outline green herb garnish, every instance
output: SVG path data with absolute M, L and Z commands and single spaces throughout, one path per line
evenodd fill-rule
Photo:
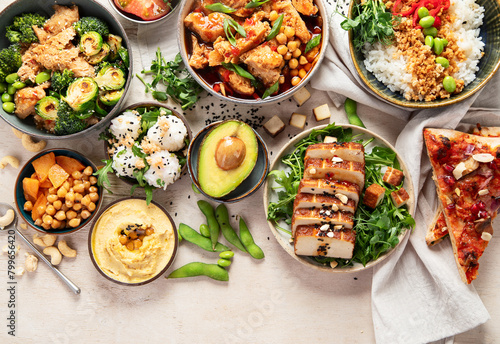
M 264 99 L 270 96 L 276 92 L 278 91 L 279 87 L 279 81 L 277 81 L 277 82 L 267 89 L 265 91 L 262 97 L 262 99 Z
M 361 199 L 354 217 L 355 223 L 356 241 L 352 259 L 346 259 L 322 257 L 312 257 L 321 264 L 327 264 L 335 260 L 339 267 L 351 265 L 355 262 L 365 265 L 397 245 L 399 241 L 398 237 L 404 229 L 414 227 L 415 222 L 411 215 L 406 208 L 396 208 L 390 197 L 390 193 L 399 189 L 402 185 L 396 187 L 383 182 L 381 169 L 387 166 L 400 168 L 396 153 L 389 148 L 375 146 L 370 153 L 365 153 L 365 187 L 375 183 L 385 186 L 386 191 L 383 199 L 377 208 L 373 210 L 364 205 Z M 286 233 L 291 234 L 289 230 L 277 225 L 282 221 L 290 226 L 293 213 L 293 203 L 298 191 L 299 184 L 303 176 L 305 154 L 307 147 L 313 144 L 323 142 L 324 136 L 335 136 L 339 142 L 347 142 L 355 140 L 362 142 L 365 146 L 373 140 L 373 137 L 363 142 L 358 136 L 353 136 L 351 129 L 344 129 L 332 123 L 321 130 L 313 130 L 309 136 L 297 142 L 293 152 L 282 157 L 281 162 L 288 167 L 290 171 L 273 170 L 269 173 L 280 187 L 276 187 L 278 198 L 278 202 L 270 202 L 268 206 L 268 219 L 274 222 L 279 229 Z
M 232 31 L 232 29 L 233 29 L 243 37 L 246 37 L 246 32 L 244 28 L 233 19 L 231 18 L 225 18 L 223 22 L 223 27 L 227 38 L 231 45 L 236 46 L 237 44 L 236 39 Z
M 113 160 L 111 159 L 108 159 L 104 160 L 100 160 L 106 165 L 96 171 L 93 175 L 97 176 L 97 184 L 100 186 L 104 187 L 108 192 L 112 194 L 111 190 L 108 189 L 108 187 L 112 187 L 108 177 L 108 173 L 112 173 L 114 172 L 112 166 Z
M 319 35 L 314 36 L 306 45 L 304 52 L 305 53 L 306 53 L 312 49 L 320 44 L 322 35 L 321 34 L 317 34 Z
M 270 0 L 260 0 L 262 1 L 256 0 L 251 0 L 245 7 L 245 9 L 250 9 L 258 7 L 269 1 Z
M 212 4 L 206 5 L 205 8 L 212 11 L 224 13 L 228 14 L 232 13 L 236 11 L 236 9 L 234 9 L 221 3 L 214 3 Z
M 268 41 L 272 39 L 278 35 L 283 22 L 284 16 L 282 13 L 276 20 L 274 23 L 272 28 L 266 39 Z
M 236 64 L 232 63 L 228 63 L 222 62 L 222 66 L 226 69 L 234 72 L 241 76 L 251 80 L 256 80 L 254 76 L 240 66 Z

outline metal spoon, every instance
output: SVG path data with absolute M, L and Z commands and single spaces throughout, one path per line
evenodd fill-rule
M 76 285 L 54 266 L 24 235 L 17 227 L 17 214 L 14 210 L 14 218 L 13 222 L 9 225 L 5 227 L 0 227 L 1 230 L 7 230 L 12 226 L 16 232 L 16 234 L 20 236 L 30 248 L 30 249 L 34 251 L 36 255 L 50 267 L 58 277 L 60 277 L 75 294 L 80 294 L 81 291 L 79 287 Z M 0 203 L 0 216 L 4 215 L 10 209 L 15 210 L 11 206 L 5 203 Z

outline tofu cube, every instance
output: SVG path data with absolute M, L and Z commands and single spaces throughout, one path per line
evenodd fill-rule
M 332 143 L 337 142 L 337 138 L 336 137 L 326 136 L 325 137 L 323 143 Z
M 365 194 L 363 199 L 363 203 L 369 207 L 373 209 L 375 209 L 380 203 L 384 196 L 385 192 L 385 188 L 375 183 L 371 185 L 365 190 Z
M 403 179 L 404 175 L 402 171 L 395 169 L 391 167 L 388 167 L 383 177 L 383 181 L 390 184 L 395 186 L 399 186 L 401 183 Z
M 391 197 L 394 203 L 398 208 L 406 204 L 407 204 L 408 200 L 409 200 L 409 196 L 407 192 L 404 188 L 402 188 L 397 191 L 395 191 L 391 193 Z
M 274 137 L 284 130 L 285 129 L 285 125 L 283 121 L 276 115 L 275 115 L 263 125 L 264 130 L 271 136 Z
M 313 112 L 317 122 L 323 120 L 328 119 L 332 116 L 331 115 L 328 104 L 324 104 L 320 106 L 313 109 Z
M 307 87 L 303 87 L 295 93 L 293 97 L 299 106 L 303 105 L 310 97 L 311 96 L 309 91 L 305 88 Z
M 290 125 L 299 129 L 304 129 L 307 117 L 304 115 L 296 113 L 293 113 L 290 118 L 289 122 L 289 126 Z

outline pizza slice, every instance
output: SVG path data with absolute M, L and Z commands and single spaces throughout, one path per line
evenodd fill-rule
M 432 246 L 441 242 L 448 234 L 448 230 L 446 224 L 445 217 L 441 205 L 439 205 L 437 211 L 433 220 L 431 224 L 428 229 L 426 236 L 426 242 L 428 246 Z M 484 127 L 478 124 L 472 129 L 472 134 L 481 136 L 486 137 L 500 137 L 500 127 Z
M 477 276 L 479 265 L 478 261 L 484 252 L 493 233 L 491 222 L 496 216 L 500 203 L 500 138 L 478 136 L 452 130 L 425 128 L 424 133 L 424 139 L 433 170 L 433 177 L 437 187 L 438 196 L 443 208 L 446 225 L 448 229 L 460 275 L 464 283 L 471 283 Z

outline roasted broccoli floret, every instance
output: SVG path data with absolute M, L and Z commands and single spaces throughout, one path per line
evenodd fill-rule
M 72 82 L 74 79 L 74 74 L 71 70 L 65 69 L 64 69 L 62 73 L 60 71 L 56 71 L 52 74 L 51 81 L 51 85 L 53 90 L 61 94 L 62 94 Z
M 65 102 L 61 100 L 59 106 L 57 113 L 57 119 L 54 127 L 54 131 L 56 135 L 67 135 L 82 131 L 87 127 L 87 123 L 83 120 L 77 117 L 77 113 Z
M 36 13 L 27 13 L 19 16 L 14 17 L 13 24 L 6 28 L 6 36 L 8 40 L 12 43 L 21 43 L 30 44 L 34 42 L 38 42 L 38 39 L 33 30 L 32 27 L 33 26 L 43 27 L 44 23 L 46 22 L 47 18 L 43 16 Z
M 94 17 L 82 17 L 79 21 L 73 24 L 74 29 L 75 29 L 79 36 L 83 36 L 86 33 L 92 31 L 98 32 L 103 38 L 109 36 L 109 29 L 106 23 L 99 19 Z
M 21 53 L 21 48 L 19 44 L 14 44 L 6 48 L 2 49 L 0 52 L 0 82 L 4 81 L 6 76 L 12 73 L 17 71 L 22 64 Z

